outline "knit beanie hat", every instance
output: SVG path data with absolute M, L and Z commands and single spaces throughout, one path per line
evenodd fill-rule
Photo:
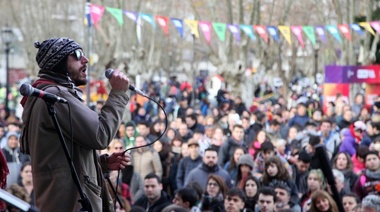
M 34 43 L 34 46 L 39 49 L 36 56 L 36 61 L 41 70 L 48 71 L 52 71 L 54 67 L 58 64 L 65 58 L 74 51 L 78 49 L 82 49 L 79 44 L 75 42 L 75 41 L 65 37 L 60 37 L 62 38 L 53 38 L 46 40 L 41 43 L 37 41 L 37 42 Z
M 249 154 L 245 154 L 243 155 L 239 158 L 238 165 L 238 166 L 242 165 L 246 165 L 250 167 L 252 169 L 254 168 L 254 164 L 253 157 Z

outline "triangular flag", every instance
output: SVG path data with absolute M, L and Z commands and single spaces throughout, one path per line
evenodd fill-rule
M 325 43 L 327 42 L 326 35 L 325 31 L 323 26 L 315 26 L 315 30 L 316 32 L 319 36 L 322 42 Z
M 166 16 L 156 16 L 156 19 L 158 23 L 162 28 L 166 36 L 170 35 L 169 34 L 169 30 L 168 26 L 169 18 Z
M 225 37 L 226 25 L 225 23 L 212 23 L 212 25 L 218 37 L 221 41 L 225 41 Z
M 234 36 L 238 43 L 239 41 L 240 43 L 240 33 L 239 26 L 237 25 L 232 24 L 228 24 L 227 26 L 230 31 Z
M 362 29 L 361 28 L 358 24 L 350 24 L 350 27 L 361 36 L 364 34 Z
M 253 32 L 253 30 L 252 25 L 242 25 L 241 23 L 240 27 L 247 35 L 248 36 L 249 36 L 251 40 L 256 41 L 256 38 Z
M 143 13 L 140 13 L 141 18 L 143 19 L 152 25 L 155 30 L 156 28 L 156 24 L 154 20 L 152 15 Z
M 304 44 L 302 36 L 302 26 L 291 26 L 291 30 L 295 35 L 301 46 L 304 47 Z
M 373 21 L 369 23 L 371 24 L 370 25 L 375 29 L 378 34 L 380 34 L 380 21 Z
M 183 21 L 182 19 L 170 18 L 173 24 L 176 28 L 179 33 L 181 38 L 183 37 Z
M 336 40 L 341 43 L 342 41 L 336 26 L 332 25 L 327 25 L 325 26 L 327 30 L 331 33 Z
M 341 31 L 343 35 L 347 38 L 347 40 L 351 41 L 351 32 L 350 34 L 349 26 L 346 24 L 342 24 L 338 25 L 339 30 Z
M 116 8 L 106 7 L 106 10 L 114 16 L 121 27 L 123 24 L 123 13 L 121 9 Z
M 278 26 L 278 29 L 280 32 L 284 37 L 289 44 L 292 44 L 291 39 L 290 27 L 288 26 Z
M 280 42 L 278 34 L 278 30 L 276 26 L 267 26 L 267 30 L 269 34 L 273 37 L 275 41 L 279 43 Z
M 126 16 L 137 24 L 138 22 L 138 16 L 136 12 L 127 11 L 123 11 Z
M 95 26 L 96 28 L 97 26 L 97 24 L 103 15 L 104 13 L 105 8 L 102 6 L 91 4 L 90 11 L 91 18 Z
M 199 21 L 198 24 L 203 33 L 204 36 L 208 44 L 210 44 L 211 36 L 211 23 L 209 22 L 203 22 Z
M 91 7 L 91 3 L 87 2 L 86 1 L 85 8 L 85 25 L 89 26 L 89 28 L 92 24 L 91 18 L 90 7 Z
M 199 38 L 198 25 L 198 21 L 196 20 L 192 20 L 186 19 L 183 21 L 187 24 L 191 31 L 193 35 L 197 38 Z
M 265 28 L 265 26 L 258 25 L 254 25 L 253 27 L 258 34 L 263 38 L 266 43 L 268 43 L 268 38 Z
M 366 29 L 368 31 L 374 36 L 375 36 L 375 33 L 372 28 L 368 22 L 360 22 L 359 25 Z
M 305 33 L 307 37 L 315 47 L 316 44 L 315 31 L 313 26 L 303 26 L 302 29 L 304 33 Z

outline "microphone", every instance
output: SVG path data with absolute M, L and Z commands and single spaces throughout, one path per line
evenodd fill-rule
M 142 96 L 147 97 L 149 97 L 146 94 L 137 88 L 136 89 L 133 85 L 129 85 L 129 90 L 133 91 Z M 114 71 L 114 70 L 110 68 L 106 70 L 105 74 L 106 78 L 111 79 Z
M 63 98 L 47 92 L 34 88 L 29 84 L 24 83 L 24 84 L 21 85 L 20 90 L 20 94 L 24 96 L 32 96 L 36 97 L 41 98 L 45 101 L 51 103 L 59 102 L 64 103 L 68 103 L 68 101 L 67 100 Z

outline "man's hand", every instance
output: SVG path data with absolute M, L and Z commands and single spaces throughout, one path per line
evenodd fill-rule
M 109 81 L 111 85 L 112 89 L 119 90 L 121 90 L 125 92 L 128 91 L 129 87 L 129 80 L 127 76 L 121 72 L 117 70 L 116 70 L 112 73 L 112 77 L 109 80 Z
M 119 152 L 121 153 L 114 153 L 106 158 L 107 164 L 107 168 L 110 170 L 115 170 L 124 169 L 126 165 L 127 165 L 130 160 L 130 155 L 127 153 Z

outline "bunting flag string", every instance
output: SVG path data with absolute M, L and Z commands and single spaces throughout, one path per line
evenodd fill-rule
M 181 38 L 184 36 L 184 22 L 190 30 L 194 38 L 199 38 L 199 32 L 198 27 L 202 31 L 203 36 L 209 45 L 212 39 L 212 29 L 221 42 L 225 41 L 227 28 L 238 43 L 241 39 L 241 31 L 254 42 L 257 42 L 255 32 L 267 43 L 269 42 L 268 33 L 277 43 L 281 43 L 280 34 L 290 46 L 292 43 L 291 31 L 302 47 L 305 46 L 303 35 L 304 33 L 307 39 L 315 46 L 317 41 L 317 36 L 322 43 L 327 43 L 327 39 L 326 30 L 340 43 L 342 43 L 341 33 L 350 43 L 352 40 L 352 32 L 354 32 L 359 36 L 364 36 L 364 31 L 367 31 L 373 35 L 380 34 L 380 21 L 361 22 L 357 23 L 330 25 L 321 25 L 313 26 L 309 25 L 303 26 L 285 26 L 283 25 L 275 26 L 236 24 L 228 23 L 212 22 L 197 20 L 182 19 L 165 16 L 156 16 L 149 14 L 123 10 L 118 8 L 106 7 L 99 5 L 88 3 L 85 7 L 85 24 L 89 26 L 93 25 L 97 28 L 98 23 L 106 11 L 112 15 L 121 27 L 124 23 L 123 15 L 125 15 L 136 24 L 140 26 L 142 25 L 141 19 L 147 22 L 156 30 L 156 21 L 163 31 L 165 36 L 169 36 L 169 21 L 176 28 Z

